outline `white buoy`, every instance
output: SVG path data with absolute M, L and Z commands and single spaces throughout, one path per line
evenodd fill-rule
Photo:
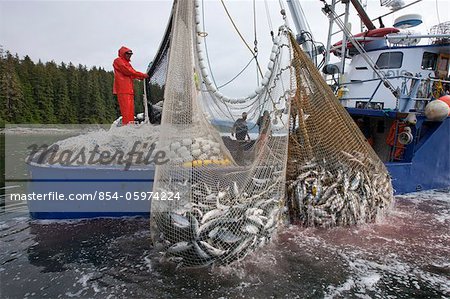
M 252 93 L 247 97 L 250 99 L 254 98 L 258 95 L 256 94 L 258 93 L 254 92 Z
M 438 100 L 434 100 L 429 103 L 425 108 L 425 115 L 429 121 L 442 121 L 448 116 L 450 112 L 450 108 L 449 107 L 445 102 Z
M 255 91 L 256 94 L 259 94 L 263 92 L 264 88 L 265 87 L 260 86 L 262 87 L 257 88 Z

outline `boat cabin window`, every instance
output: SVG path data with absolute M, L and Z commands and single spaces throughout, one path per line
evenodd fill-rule
M 403 56 L 403 52 L 389 52 L 385 53 L 381 53 L 377 60 L 376 65 L 379 69 L 391 69 L 400 68 L 402 65 Z
M 429 52 L 424 52 L 422 61 L 421 68 L 424 70 L 435 70 L 436 65 L 438 57 L 438 54 Z

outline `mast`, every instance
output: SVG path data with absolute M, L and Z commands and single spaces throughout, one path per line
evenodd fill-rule
M 317 53 L 313 53 L 311 44 L 308 40 L 308 38 L 305 34 L 307 31 L 313 39 L 312 33 L 309 28 L 305 20 L 306 20 L 303 10 L 298 0 L 286 0 L 293 19 L 296 29 L 298 33 L 297 38 L 299 37 L 306 42 L 300 44 L 303 49 L 310 57 L 313 60 L 314 55 L 317 55 Z
M 351 0 L 351 2 L 354 7 L 358 13 L 359 17 L 368 30 L 371 30 L 376 29 L 376 28 L 364 9 L 359 0 Z

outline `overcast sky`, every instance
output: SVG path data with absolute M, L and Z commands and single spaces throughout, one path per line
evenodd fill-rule
M 120 46 L 124 45 L 134 50 L 132 64 L 137 70 L 144 71 L 156 52 L 164 32 L 170 12 L 172 1 L 153 0 L 147 1 L 0 1 L 0 44 L 3 48 L 22 57 L 27 54 L 36 62 L 39 58 L 43 61 L 68 62 L 90 66 L 100 66 L 108 70 L 112 70 L 112 63 Z M 227 81 L 240 71 L 250 59 L 251 55 L 239 38 L 230 23 L 219 0 L 204 0 L 205 24 L 208 34 L 207 41 L 213 72 L 219 85 Z M 280 9 L 279 0 L 256 0 L 257 15 L 257 33 L 260 62 L 265 67 L 271 48 L 270 23 L 275 31 L 283 22 L 279 13 Z M 402 15 L 412 13 L 422 13 L 424 23 L 415 29 L 424 32 L 439 22 L 449 21 L 450 5 L 448 0 L 424 0 L 417 5 L 384 18 L 385 26 L 392 25 L 394 19 Z M 253 46 L 254 35 L 253 20 L 253 0 L 225 0 L 226 4 L 237 25 L 248 42 Z M 300 0 L 316 40 L 326 43 L 328 21 L 319 8 L 323 6 L 319 0 Z M 223 92 L 229 92 L 231 96 L 239 96 L 249 94 L 256 86 L 255 66 L 243 74 L 244 80 L 234 86 L 228 86 Z M 386 8 L 378 8 L 379 0 L 368 0 L 368 12 L 371 19 L 390 10 Z M 353 34 L 359 32 L 359 22 L 354 18 L 352 29 Z M 271 17 L 267 17 L 266 4 Z M 407 3 L 413 0 L 403 0 Z M 293 28 L 292 21 L 288 20 Z

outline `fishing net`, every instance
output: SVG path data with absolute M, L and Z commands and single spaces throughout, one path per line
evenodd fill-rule
M 293 46 L 293 56 L 292 65 L 295 69 L 297 84 L 296 96 L 292 99 L 288 165 L 287 169 L 288 203 L 290 215 L 293 219 L 307 225 L 323 226 L 350 225 L 374 221 L 391 203 L 393 199 L 393 191 L 389 175 L 384 165 L 368 143 L 355 123 L 336 98 L 308 57 L 299 47 L 291 35 L 291 42 Z
M 195 1 L 176 1 L 173 7 L 168 45 L 165 52 L 165 78 L 160 85 L 164 87 L 164 101 L 158 148 L 167 155 L 165 163 L 156 166 L 151 212 L 151 229 L 153 242 L 161 247 L 164 257 L 184 267 L 201 267 L 215 264 L 224 265 L 240 259 L 270 241 L 282 220 L 284 206 L 288 207 L 291 219 L 309 225 L 324 226 L 349 225 L 373 221 L 392 202 L 393 194 L 389 177 L 384 165 L 367 143 L 357 126 L 335 97 L 307 56 L 301 50 L 287 27 L 281 26 L 275 39 L 270 59 L 260 87 L 251 94 L 241 98 L 226 97 L 217 87 L 209 73 L 204 43 L 206 36 L 200 25 L 199 4 Z M 253 140 L 237 140 L 229 137 L 235 120 L 245 123 Z M 247 112 L 247 120 L 239 119 L 243 112 Z
M 214 264 L 224 265 L 240 259 L 267 243 L 277 229 L 285 203 L 285 176 L 288 145 L 289 104 L 295 85 L 295 77 L 290 66 L 291 50 L 287 27 L 281 27 L 275 40 L 269 64 L 261 85 L 253 94 L 240 98 L 225 97 L 211 81 L 204 54 L 204 42 L 205 34 L 201 31 L 199 7 L 197 1 L 176 1 L 173 10 L 173 20 L 171 32 L 167 74 L 164 91 L 164 101 L 158 149 L 167 153 L 167 162 L 156 167 L 151 210 L 151 223 L 152 239 L 156 245 L 162 246 L 165 257 L 183 267 L 199 267 Z M 261 123 L 261 134 L 252 134 L 252 141 L 229 138 L 233 123 L 244 112 L 248 112 L 247 125 L 250 131 L 266 109 L 268 114 Z
M 149 75 L 149 79 L 145 79 L 145 87 L 147 104 L 147 108 L 146 112 L 151 123 L 160 123 L 162 115 L 162 106 L 164 98 L 164 91 L 168 67 L 168 61 L 170 46 L 171 31 L 173 18 L 173 13 L 171 13 L 162 41 L 154 58 L 148 66 L 147 74 Z

